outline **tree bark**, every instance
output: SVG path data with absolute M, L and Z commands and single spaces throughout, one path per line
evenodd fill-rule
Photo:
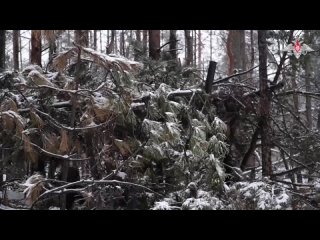
M 227 52 L 229 63 L 229 67 L 228 71 L 229 75 L 233 74 L 235 69 L 240 69 L 243 71 L 247 70 L 246 69 L 246 64 L 245 43 L 245 31 L 243 30 L 229 30 L 227 41 Z
M 313 73 L 313 67 L 312 60 L 310 55 L 306 55 L 304 58 L 305 62 L 305 84 L 306 92 L 311 92 L 311 80 Z M 313 124 L 312 123 L 312 110 L 311 97 L 308 95 L 306 95 L 306 111 L 307 127 L 310 129 L 312 129 Z M 312 38 L 311 33 L 310 31 L 306 31 L 305 34 L 305 41 L 309 43 L 310 42 L 312 42 Z
M 291 80 L 292 90 L 297 90 L 296 73 L 297 68 L 296 64 L 297 64 L 295 60 L 291 60 L 292 69 L 292 73 Z M 294 110 L 298 117 L 299 117 L 299 101 L 298 94 L 294 93 L 293 96 L 293 104 Z
M 177 46 L 177 41 L 176 30 L 170 30 L 170 35 L 169 42 L 170 40 L 169 49 L 171 57 L 171 59 L 176 60 L 177 58 L 177 50 L 176 52 Z
M 110 54 L 115 51 L 114 50 L 115 34 L 115 31 L 117 30 L 112 30 L 111 35 L 111 39 L 109 45 L 107 47 L 106 53 L 109 54 Z
M 260 125 L 259 123 L 260 129 L 261 138 L 262 158 L 262 176 L 270 176 L 272 173 L 271 148 L 270 133 L 270 120 L 271 104 L 271 100 L 269 92 L 268 82 L 267 63 L 267 52 L 268 54 L 267 43 L 266 30 L 258 30 L 258 37 L 259 59 L 259 72 L 260 94 Z
M 148 43 L 147 45 L 148 41 L 148 30 L 143 30 L 143 51 L 145 56 L 147 52 L 147 47 Z
M 0 72 L 4 71 L 5 67 L 5 54 L 6 38 L 6 30 L 0 30 Z
M 49 40 L 49 62 L 52 58 L 53 54 L 57 52 L 57 48 L 56 39 L 54 36 L 54 38 Z
M 201 34 L 201 30 L 198 30 L 198 68 L 201 69 L 202 63 L 202 58 L 201 60 L 202 56 L 202 43 Z
M 94 50 L 97 50 L 97 30 L 93 30 L 93 46 Z
M 197 66 L 197 43 L 196 30 L 191 31 L 193 32 L 193 61 L 192 65 L 195 66 Z
M 75 38 L 75 43 L 82 46 L 87 47 L 88 47 L 89 43 L 89 31 L 87 30 L 74 30 Z
M 42 52 L 41 32 L 41 30 L 32 30 L 31 33 L 31 64 L 35 64 L 41 66 L 42 66 L 41 60 Z
M 141 30 L 136 30 L 135 34 L 136 32 L 136 39 L 140 44 L 141 42 Z
M 159 60 L 160 58 L 160 30 L 149 30 L 149 57 L 150 57 L 155 60 Z
M 192 37 L 190 33 L 190 30 L 184 30 L 185 32 L 185 37 L 186 51 L 185 56 L 186 54 L 185 60 L 186 58 L 186 66 L 188 66 L 192 65 L 193 55 L 193 41 Z
M 120 41 L 120 55 L 126 56 L 125 55 L 125 31 L 123 30 L 121 30 Z
M 213 47 L 212 42 L 212 31 L 211 29 L 209 34 L 210 36 L 210 61 L 212 61 L 212 45 Z
M 19 70 L 19 42 L 20 30 L 13 30 L 13 58 L 14 70 Z

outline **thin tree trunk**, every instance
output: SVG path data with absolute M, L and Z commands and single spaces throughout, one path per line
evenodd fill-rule
M 49 62 L 52 58 L 52 55 L 57 52 L 57 48 L 56 39 L 54 36 L 54 39 L 50 39 L 49 42 Z
M 41 35 L 41 30 L 32 30 L 31 33 L 31 64 L 35 64 L 41 66 L 42 66 L 41 59 L 42 50 Z
M 20 65 L 21 69 L 23 69 L 22 60 L 22 46 L 21 33 L 19 35 L 19 45 L 20 59 Z
M 125 31 L 123 30 L 121 30 L 120 41 L 120 54 L 124 56 L 125 56 Z
M 93 34 L 93 46 L 94 50 L 97 50 L 97 30 L 92 30 L 94 31 Z
M 177 50 L 176 52 L 177 46 L 177 41 L 176 30 L 170 30 L 170 37 L 169 42 L 170 40 L 169 48 L 170 54 L 172 59 L 177 59 Z
M 188 66 L 192 65 L 193 53 L 193 40 L 190 33 L 190 30 L 184 30 L 185 32 L 185 37 L 186 53 L 186 66 Z
M 258 37 L 259 59 L 259 72 L 260 94 L 260 125 L 262 156 L 262 172 L 263 176 L 270 176 L 272 173 L 271 148 L 270 139 L 270 119 L 271 105 L 271 101 L 269 93 L 268 81 L 267 64 L 267 56 L 268 50 L 267 43 L 266 30 L 258 30 Z
M 67 30 L 67 43 L 69 47 L 71 44 L 71 37 L 70 30 Z
M 103 47 L 102 47 L 102 30 L 100 30 L 100 51 L 102 53 L 103 52 Z M 108 42 L 109 42 L 109 39 L 108 39 Z M 108 30 L 109 33 L 109 30 Z M 108 38 L 110 38 L 108 37 Z
M 197 37 L 196 30 L 193 30 L 193 36 L 194 34 L 193 39 L 194 43 L 193 46 L 194 44 L 193 53 L 194 53 L 193 60 L 193 65 L 196 66 L 197 66 Z
M 4 71 L 5 67 L 5 55 L 6 47 L 5 49 L 6 43 L 6 30 L 0 30 L 0 72 Z
M 145 56 L 147 53 L 148 39 L 148 30 L 143 30 L 143 50 Z
M 111 39 L 109 45 L 107 47 L 106 53 L 109 54 L 113 53 L 114 51 L 115 35 L 115 30 L 112 30 L 111 33 Z
M 14 70 L 19 70 L 19 42 L 20 30 L 13 30 L 13 58 Z
M 253 68 L 254 66 L 254 58 L 255 54 L 254 43 L 254 37 L 253 30 L 250 30 L 250 45 L 251 49 L 250 64 L 251 66 L 249 67 Z M 251 71 L 250 74 L 251 81 L 249 82 L 253 83 L 254 82 L 253 79 L 253 71 Z
M 211 29 L 209 34 L 210 36 L 210 61 L 212 61 L 212 45 L 213 47 L 212 42 L 212 31 Z
M 157 60 L 161 59 L 160 58 L 160 30 L 149 30 L 149 55 L 152 59 Z
M 141 30 L 136 30 L 136 39 L 140 44 L 141 42 Z
M 311 85 L 312 69 L 312 65 L 311 61 L 310 56 L 306 55 L 305 58 L 306 63 L 305 66 L 305 84 L 306 92 L 311 92 Z M 307 127 L 310 129 L 312 129 L 312 110 L 311 99 L 310 95 L 306 95 L 306 111 Z
M 292 69 L 292 73 L 291 80 L 292 90 L 297 90 L 298 85 L 297 87 L 296 76 L 296 63 L 292 61 L 291 60 Z M 293 104 L 294 110 L 298 117 L 299 117 L 299 101 L 298 94 L 294 93 L 293 96 Z
M 198 30 L 198 68 L 201 69 L 202 63 L 202 43 L 201 34 L 201 30 Z
M 114 53 L 117 54 L 118 54 L 118 41 L 117 34 L 117 30 L 114 30 L 114 36 L 115 34 L 114 41 Z

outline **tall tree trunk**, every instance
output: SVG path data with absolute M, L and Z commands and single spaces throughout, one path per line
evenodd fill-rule
M 254 59 L 255 54 L 254 43 L 254 37 L 253 30 L 250 30 L 250 45 L 251 49 L 250 64 L 251 66 L 249 67 L 253 68 L 254 67 L 254 63 L 255 57 Z M 254 83 L 253 78 L 253 71 L 251 71 L 250 74 L 250 83 L 254 84 L 252 83 Z
M 291 80 L 292 90 L 297 90 L 297 83 L 296 79 L 297 61 L 296 59 L 292 59 L 290 60 L 292 67 Z M 293 96 L 293 106 L 294 110 L 298 117 L 299 117 L 299 101 L 298 94 L 294 93 Z
M 310 54 L 309 54 L 304 57 L 305 73 L 305 84 L 306 92 L 311 92 L 311 79 L 313 75 L 313 64 L 312 59 Z M 312 122 L 312 110 L 311 97 L 308 95 L 306 95 L 306 113 L 307 125 L 309 129 L 311 129 L 313 125 Z M 305 32 L 305 41 L 309 43 L 313 41 L 312 37 L 312 33 L 310 30 Z
M 212 61 L 212 46 L 213 48 L 212 39 L 212 31 L 211 29 L 209 34 L 210 36 L 210 61 Z
M 112 30 L 111 33 L 111 39 L 109 45 L 107 47 L 106 53 L 109 54 L 113 53 L 114 51 L 115 35 L 115 30 Z
M 192 64 L 193 66 L 197 66 L 197 43 L 196 30 L 191 31 L 193 32 L 193 64 Z
M 229 63 L 228 75 L 232 75 L 233 74 L 235 69 L 241 69 L 242 71 L 246 70 L 246 64 L 245 43 L 245 31 L 243 30 L 229 30 L 227 41 L 227 52 Z
M 85 47 L 88 47 L 89 45 L 89 30 L 74 30 L 75 38 L 75 43 Z
M 100 36 L 100 52 L 102 53 L 104 51 L 102 47 L 102 31 L 101 29 L 99 33 L 101 34 L 99 34 Z M 108 41 L 109 43 L 109 38 Z M 109 33 L 109 30 L 108 31 Z
M 41 30 L 32 30 L 31 33 L 31 64 L 35 64 L 41 66 L 42 66 L 41 60 L 42 50 L 41 34 Z
M 22 46 L 21 33 L 19 35 L 19 45 L 20 59 L 20 68 L 23 69 L 22 56 Z
M 0 72 L 4 71 L 5 67 L 5 52 L 6 48 L 5 50 L 6 42 L 6 30 L 0 30 Z
M 157 60 L 161 59 L 160 58 L 160 30 L 149 30 L 149 55 L 152 59 Z
M 186 52 L 186 66 L 190 66 L 192 64 L 193 54 L 193 41 L 192 37 L 190 33 L 190 30 L 184 30 L 185 34 L 185 38 Z
M 148 30 L 143 30 L 143 50 L 145 56 L 147 53 L 148 39 Z
M 70 30 L 67 30 L 67 43 L 69 47 L 71 44 L 71 37 Z
M 117 34 L 117 30 L 114 30 L 114 36 L 115 34 L 114 41 L 114 53 L 117 54 L 118 54 L 118 41 Z
M 170 35 L 169 42 L 170 40 L 169 49 L 171 57 L 171 59 L 177 59 L 177 39 L 176 32 L 178 31 L 174 30 L 170 30 Z
M 202 43 L 201 34 L 201 30 L 198 30 L 198 68 L 201 69 L 202 63 L 202 58 L 201 60 L 202 56 Z
M 57 52 L 57 50 L 56 37 L 53 37 L 55 38 L 49 40 L 49 62 L 52 58 L 52 55 Z
M 141 30 L 136 30 L 136 39 L 140 44 L 141 42 Z
M 268 50 L 267 43 L 266 30 L 258 30 L 258 37 L 259 59 L 259 72 L 260 94 L 260 125 L 262 156 L 262 172 L 263 176 L 270 176 L 272 173 L 271 146 L 270 141 L 270 123 L 271 101 L 269 91 L 268 83 L 267 62 L 267 56 Z
M 125 31 L 123 30 L 121 30 L 120 37 L 120 54 L 124 56 L 125 56 Z
M 93 30 L 93 46 L 94 50 L 97 50 L 97 30 Z
M 19 70 L 19 42 L 20 30 L 13 30 L 13 58 L 14 70 Z

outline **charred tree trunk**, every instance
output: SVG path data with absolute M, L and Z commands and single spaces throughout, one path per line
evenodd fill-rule
M 192 37 L 190 33 L 190 30 L 184 30 L 185 32 L 185 36 L 186 52 L 186 66 L 188 66 L 192 65 L 193 53 L 193 41 Z
M 270 139 L 270 123 L 271 101 L 271 97 L 269 93 L 268 79 L 267 66 L 267 54 L 268 52 L 266 30 L 259 30 L 258 33 L 259 62 L 259 72 L 260 94 L 260 127 L 262 155 L 262 172 L 263 176 L 270 176 L 272 173 L 271 146 Z
M 149 55 L 152 59 L 157 60 L 161 59 L 160 58 L 160 30 L 149 30 Z
M 35 64 L 41 66 L 42 66 L 41 60 L 42 52 L 41 32 L 41 30 L 32 30 L 31 35 L 31 64 Z
M 13 58 L 14 70 L 19 70 L 19 42 L 20 30 L 13 30 Z

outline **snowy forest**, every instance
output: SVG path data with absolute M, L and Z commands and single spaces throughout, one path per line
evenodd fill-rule
M 320 207 L 320 30 L 0 30 L 0 210 L 316 210 Z

